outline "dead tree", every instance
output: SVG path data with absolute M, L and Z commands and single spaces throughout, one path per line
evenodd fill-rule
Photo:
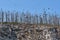
M 25 17 L 25 22 L 28 24 L 32 23 L 31 22 L 31 15 L 27 10 Z
M 29 21 L 31 25 L 31 14 L 30 16 L 30 21 Z
M 30 13 L 26 13 L 25 18 L 26 23 L 31 24 L 31 14 Z
M 4 17 L 4 13 L 2 9 L 1 10 L 0 16 L 1 22 L 3 25 Z
M 58 25 L 59 23 L 59 19 L 56 14 L 55 16 L 54 14 L 53 19 L 53 23 L 54 25 Z
M 14 13 L 11 13 L 11 21 L 13 24 L 14 20 Z
M 10 21 L 10 15 L 9 11 L 7 12 L 5 12 L 5 15 L 6 21 L 4 22 L 9 23 Z
M 47 15 L 45 10 L 44 9 L 43 18 L 43 23 L 46 24 L 47 24 Z
M 20 16 L 20 23 L 25 23 L 25 15 L 23 11 Z
M 1 8 L 0 15 L 0 21 L 3 25 L 4 17 L 4 13 L 2 9 Z
M 18 12 L 16 12 L 15 15 L 15 22 L 18 23 Z
M 4 20 L 4 12 L 2 10 L 2 24 Z
M 0 13 L 0 23 L 2 18 L 1 17 L 1 10 Z
M 28 15 L 26 13 L 25 18 L 25 23 L 28 24 Z
M 41 15 L 39 16 L 40 22 L 40 24 L 43 24 L 43 21 Z
M 59 23 L 60 21 L 59 16 L 57 19 L 57 24 L 59 28 Z
M 34 22 L 34 17 L 35 16 L 31 15 L 31 24 L 35 23 Z
M 20 17 L 20 23 L 22 23 L 22 17 Z
M 10 22 L 10 11 L 8 11 L 7 18 L 8 22 Z
M 28 17 L 28 23 L 31 24 L 31 14 L 29 12 Z
M 5 14 L 6 20 L 6 24 L 8 20 L 7 21 L 8 16 L 6 11 Z
M 38 15 L 36 13 L 35 18 L 35 23 L 38 24 Z
M 58 17 L 58 26 L 60 26 L 60 17 Z
M 52 25 L 52 15 L 49 14 L 48 17 L 48 24 L 51 25 Z

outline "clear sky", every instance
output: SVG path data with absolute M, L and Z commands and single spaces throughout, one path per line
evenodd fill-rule
M 52 13 L 56 11 L 59 16 L 60 10 L 60 0 L 0 0 L 0 8 L 4 9 L 2 10 L 7 10 L 14 11 L 12 10 L 23 11 L 27 11 L 27 10 L 31 12 L 32 13 L 36 12 L 37 13 L 43 12 L 42 11 L 45 7 L 46 9 L 50 8 L 50 10 Z

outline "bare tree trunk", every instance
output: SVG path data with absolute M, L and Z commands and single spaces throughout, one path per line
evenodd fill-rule
M 7 12 L 4 14 L 6 14 L 5 18 L 6 16 L 6 22 L 7 24 L 7 19 L 8 15 L 7 17 Z
M 16 12 L 15 15 L 15 23 L 18 23 L 18 12 Z
M 47 15 L 45 11 L 43 15 L 44 24 L 47 24 Z
M 11 22 L 14 22 L 14 13 L 11 13 Z
M 43 21 L 41 16 L 41 14 L 39 18 L 40 20 L 40 24 L 43 24 Z

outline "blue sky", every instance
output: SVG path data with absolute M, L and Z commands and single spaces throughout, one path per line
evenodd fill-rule
M 14 11 L 12 10 L 23 11 L 27 11 L 27 10 L 32 13 L 36 13 L 34 12 L 39 13 L 41 13 L 45 7 L 46 11 L 49 7 L 50 8 L 49 12 L 50 10 L 52 14 L 53 13 L 56 11 L 56 12 L 59 16 L 60 10 L 60 0 L 0 0 L 0 8 L 4 9 L 2 10 L 7 10 Z

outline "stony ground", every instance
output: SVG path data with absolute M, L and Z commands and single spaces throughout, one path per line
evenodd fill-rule
M 59 37 L 60 33 L 59 34 L 60 29 L 59 31 L 56 27 L 48 28 L 46 27 L 42 28 L 38 26 L 37 27 L 29 26 L 23 25 L 25 26 L 19 25 L 20 26 L 14 25 L 4 25 L 2 26 L 1 24 L 0 29 L 0 40 L 60 40 L 60 35 Z M 48 36 L 49 36 L 49 37 L 48 38 Z

